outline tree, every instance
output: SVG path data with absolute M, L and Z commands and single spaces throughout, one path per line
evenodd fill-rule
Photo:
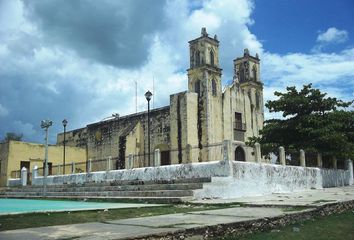
M 249 144 L 251 145 L 258 141 L 262 146 L 262 151 L 266 154 L 278 152 L 278 147 L 282 146 L 286 148 L 288 153 L 295 153 L 302 149 L 308 152 L 313 152 L 321 153 L 328 156 L 335 156 L 339 158 L 354 158 L 354 111 L 346 111 L 345 109 L 351 106 L 352 102 L 346 102 L 330 97 L 326 97 L 327 93 L 321 93 L 319 89 L 313 89 L 311 84 L 304 85 L 302 90 L 297 91 L 295 87 L 287 87 L 287 92 L 283 93 L 279 92 L 274 93 L 279 99 L 267 102 L 266 105 L 270 112 L 282 112 L 283 119 L 271 119 L 266 121 L 260 137 L 254 137 L 250 139 Z
M 8 142 L 12 140 L 17 141 L 21 141 L 23 137 L 23 136 L 22 132 L 21 134 L 12 132 L 7 132 L 5 135 L 5 136 L 2 141 L 3 142 Z

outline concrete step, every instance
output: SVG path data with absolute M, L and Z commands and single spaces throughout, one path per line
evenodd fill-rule
M 92 187 L 99 186 L 97 187 L 108 186 L 114 186 L 135 185 L 147 185 L 168 184 L 181 184 L 198 183 L 211 182 L 211 178 L 192 178 L 188 179 L 184 179 L 166 180 L 154 180 L 150 181 L 132 180 L 121 180 L 106 182 L 90 182 L 82 184 L 75 184 L 53 185 L 47 185 L 54 188 L 69 187 Z M 20 186 L 16 187 L 12 187 L 9 189 L 36 188 L 41 188 L 44 186 L 40 185 L 28 185 L 30 186 L 22 187 Z
M 133 185 L 111 186 L 89 186 L 91 187 L 85 186 L 65 186 L 57 187 L 47 186 L 47 190 L 50 192 L 88 192 L 111 191 L 140 191 L 163 190 L 188 190 L 201 189 L 204 185 L 201 183 L 178 183 L 176 184 L 162 184 L 140 185 Z M 25 188 L 27 187 L 19 188 L 9 188 L 6 192 L 43 192 L 43 186 L 40 188 Z
M 193 198 L 193 190 L 203 188 L 203 183 L 207 182 L 211 182 L 211 178 L 193 178 L 191 179 L 182 179 L 166 181 L 157 180 L 151 181 L 117 181 L 97 183 L 87 183 L 79 185 L 70 184 L 60 185 L 49 185 L 48 184 L 46 198 L 82 199 L 126 199 L 136 201 L 148 201 L 145 199 L 153 199 L 156 203 L 158 198 L 162 202 L 176 201 L 180 202 L 182 198 Z M 8 187 L 3 194 L 2 197 L 13 198 L 41 198 L 43 195 L 43 185 L 38 186 L 14 187 Z
M 46 195 L 50 197 L 61 196 L 73 196 L 84 197 L 89 196 L 96 197 L 94 196 L 107 197 L 112 197 L 110 196 L 117 197 L 162 197 L 160 198 L 169 197 L 178 197 L 193 196 L 193 190 L 164 190 L 162 191 L 111 191 L 89 192 L 53 192 L 47 191 Z M 42 196 L 44 192 L 9 192 L 4 196 L 9 197 L 14 197 L 16 196 L 21 197 Z
M 121 197 L 123 196 L 118 197 L 114 197 L 110 196 L 111 197 L 93 196 L 83 196 L 85 197 L 79 196 L 47 196 L 46 199 L 51 199 L 56 200 L 54 199 L 66 200 L 97 201 L 118 202 L 128 202 L 149 203 L 161 203 L 168 204 L 177 203 L 188 202 L 192 200 L 193 198 L 189 196 L 187 197 L 166 197 L 162 198 L 160 197 Z M 41 199 L 44 197 L 41 195 L 39 196 L 8 196 L 5 198 L 20 198 Z

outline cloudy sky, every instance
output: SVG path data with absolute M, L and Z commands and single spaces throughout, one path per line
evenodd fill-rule
M 188 41 L 199 36 L 201 27 L 205 27 L 211 35 L 217 34 L 220 41 L 220 56 L 224 85 L 232 79 L 232 60 L 242 54 L 244 48 L 249 48 L 251 54 L 259 53 L 262 63 L 262 79 L 265 85 L 265 100 L 272 99 L 274 90 L 282 91 L 289 85 L 299 86 L 310 83 L 333 96 L 346 100 L 354 99 L 354 0 L 333 1 L 329 0 L 268 0 L 215 0 L 197 1 L 178 0 L 174 1 L 154 0 L 40 0 L 0 0 L 0 138 L 7 132 L 24 133 L 24 140 L 43 143 L 43 132 L 40 128 L 40 120 L 49 118 L 55 123 L 51 129 L 51 142 L 55 143 L 55 135 L 62 130 L 61 121 L 65 118 L 69 121 L 68 130 L 79 128 L 117 113 L 123 115 L 135 112 L 135 81 L 138 87 L 138 111 L 146 110 L 144 93 L 155 85 L 154 108 L 169 105 L 169 95 L 187 89 Z

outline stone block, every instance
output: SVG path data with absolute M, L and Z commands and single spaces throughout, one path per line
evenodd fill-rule
M 286 164 L 286 160 L 285 151 L 284 147 L 280 146 L 282 147 L 279 147 L 279 156 L 280 164 L 285 166 Z
M 24 166 L 21 170 L 21 184 L 22 186 L 26 186 L 27 184 L 27 170 Z
M 305 155 L 305 151 L 301 149 L 300 152 L 300 166 L 305 167 L 306 167 Z

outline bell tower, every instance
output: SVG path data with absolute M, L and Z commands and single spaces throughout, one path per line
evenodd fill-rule
M 263 84 L 260 77 L 260 60 L 258 54 L 254 56 L 250 55 L 249 50 L 244 48 L 244 53 L 243 57 L 236 58 L 234 61 L 234 81 L 237 86 L 241 89 L 244 101 L 244 113 L 246 125 L 246 131 L 245 140 L 249 137 L 258 136 L 260 131 L 263 127 L 264 118 L 263 97 Z
M 216 35 L 213 38 L 208 35 L 206 28 L 202 28 L 201 32 L 201 36 L 189 42 L 190 58 L 190 67 L 188 70 L 188 91 L 198 93 L 198 146 L 200 150 L 199 161 L 208 161 L 215 160 L 219 156 L 214 156 L 210 147 L 214 143 L 222 142 L 223 137 L 222 126 L 222 89 L 221 80 L 222 70 L 219 66 L 219 42 Z

